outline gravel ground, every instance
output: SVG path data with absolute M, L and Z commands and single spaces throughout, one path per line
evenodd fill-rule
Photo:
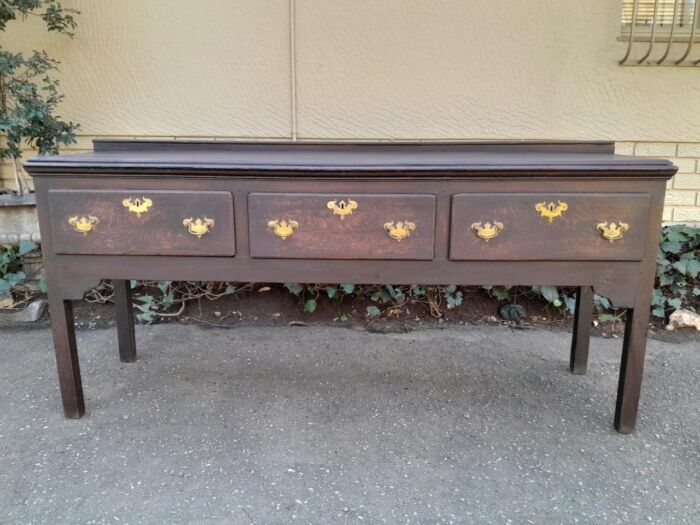
M 492 326 L 439 329 L 400 334 L 377 334 L 331 327 L 206 329 L 195 326 L 168 325 L 136 328 L 140 361 L 130 365 L 118 363 L 114 330 L 80 331 L 78 336 L 89 415 L 78 421 L 62 418 L 49 331 L 4 330 L 0 335 L 0 524 L 104 524 L 475 523 L 481 524 L 562 523 L 700 523 L 700 349 L 696 343 L 674 345 L 650 340 L 641 409 L 636 434 L 625 437 L 614 432 L 612 422 L 621 340 L 593 338 L 588 376 L 568 374 L 569 333 L 536 329 L 521 330 Z

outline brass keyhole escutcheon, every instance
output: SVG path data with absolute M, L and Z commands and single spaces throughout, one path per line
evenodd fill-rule
M 146 197 L 138 198 L 132 198 L 130 197 L 122 200 L 122 205 L 127 208 L 128 208 L 129 212 L 134 213 L 139 217 L 143 214 L 147 213 L 149 209 L 153 203 L 151 199 Z
M 344 220 L 345 216 L 353 214 L 353 210 L 357 209 L 359 206 L 357 202 L 350 199 L 346 200 L 348 201 L 335 199 L 327 202 L 327 208 L 333 211 L 333 215 L 338 216 L 341 221 Z
M 299 227 L 299 223 L 294 220 L 272 220 L 268 222 L 268 226 L 271 230 L 274 235 L 284 240 L 294 234 L 295 230 Z
M 183 224 L 191 234 L 196 236 L 199 238 L 208 233 L 215 223 L 214 220 L 206 217 L 200 218 L 199 217 L 195 219 L 191 217 L 183 220 Z
M 545 201 L 535 204 L 535 210 L 540 212 L 541 217 L 547 218 L 547 219 L 550 224 L 553 223 L 554 218 L 562 216 L 563 212 L 569 208 L 567 202 L 557 201 L 557 205 L 553 202 L 546 203 Z
M 68 223 L 73 226 L 74 230 L 85 235 L 93 231 L 99 222 L 98 218 L 94 216 L 73 216 L 68 219 Z
M 605 222 L 596 224 L 596 229 L 601 232 L 602 237 L 612 243 L 617 240 L 622 238 L 625 232 L 629 231 L 630 227 L 628 223 L 620 222 L 616 223 L 616 222 Z
M 504 228 L 504 224 L 498 221 L 494 221 L 492 222 L 481 222 L 473 223 L 470 228 L 477 236 L 487 242 L 491 239 L 497 236 Z

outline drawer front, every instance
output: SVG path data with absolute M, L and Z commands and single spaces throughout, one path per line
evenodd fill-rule
M 266 258 L 325 259 L 374 259 L 429 260 L 434 256 L 435 199 L 434 195 L 393 194 L 389 195 L 365 194 L 250 193 L 248 200 L 250 251 L 251 257 Z
M 49 190 L 49 203 L 54 251 L 59 254 L 136 255 L 234 256 L 235 245 L 232 195 L 227 192 L 213 191 L 209 192 L 132 190 L 116 191 L 92 190 Z
M 588 260 L 631 261 L 641 260 L 645 249 L 650 201 L 648 194 L 561 194 L 534 193 L 528 194 L 490 193 L 454 194 L 452 201 L 450 248 L 450 260 Z

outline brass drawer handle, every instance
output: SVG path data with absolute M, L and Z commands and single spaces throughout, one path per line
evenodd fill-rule
M 629 224 L 622 222 L 617 223 L 613 222 L 610 223 L 606 222 L 596 224 L 596 229 L 600 231 L 603 238 L 607 240 L 611 243 L 615 242 L 614 241 L 622 238 L 625 232 L 629 231 Z
M 214 220 L 206 217 L 193 219 L 192 217 L 183 220 L 183 224 L 188 230 L 192 234 L 200 238 L 204 235 L 208 233 L 215 223 Z
M 335 199 L 327 202 L 327 208 L 332 210 L 333 214 L 338 216 L 340 220 L 344 220 L 346 215 L 351 215 L 355 209 L 357 209 L 359 205 L 356 201 L 349 199 L 347 201 L 343 200 L 338 201 Z
M 299 227 L 299 222 L 292 220 L 272 220 L 268 222 L 268 228 L 270 228 L 275 236 L 279 237 L 283 240 L 290 236 L 294 234 L 295 230 Z
M 487 222 L 483 223 L 481 222 L 473 223 L 470 228 L 477 236 L 487 242 L 491 239 L 497 236 L 504 228 L 503 222 L 496 221 L 491 222 Z
M 541 217 L 547 218 L 549 223 L 551 224 L 555 218 L 560 216 L 568 209 L 568 205 L 566 202 L 558 201 L 556 205 L 553 201 L 548 203 L 544 202 L 537 203 L 535 206 L 536 211 L 540 212 Z
M 130 196 L 129 198 L 122 200 L 122 205 L 127 208 L 129 212 L 134 213 L 139 217 L 143 214 L 147 213 L 149 209 L 153 203 L 151 199 L 146 197 L 132 199 Z
M 399 242 L 403 239 L 410 236 L 413 231 L 415 231 L 416 227 L 415 223 L 406 220 L 394 223 L 394 221 L 385 223 L 383 226 L 390 238 L 391 238 Z
M 99 224 L 99 219 L 94 216 L 79 216 L 81 217 L 76 216 L 68 218 L 68 223 L 73 226 L 74 230 L 85 235 L 94 230 L 97 224 Z

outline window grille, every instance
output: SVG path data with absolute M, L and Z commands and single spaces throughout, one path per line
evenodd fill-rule
M 693 58 L 693 49 L 700 49 L 700 44 L 696 45 L 700 39 L 700 0 L 623 0 L 621 20 L 621 40 L 627 42 L 626 52 L 619 64 L 624 65 L 657 65 L 696 66 L 700 65 L 700 59 Z

